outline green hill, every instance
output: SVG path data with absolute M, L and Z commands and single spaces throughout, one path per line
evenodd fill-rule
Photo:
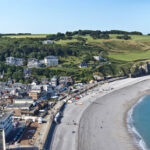
M 101 32 L 101 31 L 82 30 L 72 32 L 68 32 L 65 34 L 60 33 L 51 35 L 36 35 L 33 34 L 29 35 L 2 35 L 0 39 L 0 63 L 1 61 L 0 71 L 7 67 L 2 67 L 7 56 L 11 56 L 25 58 L 25 60 L 32 57 L 36 58 L 41 59 L 48 55 L 55 55 L 59 57 L 59 65 L 54 68 L 45 68 L 33 69 L 33 77 L 39 79 L 42 77 L 47 77 L 49 78 L 56 74 L 57 76 L 66 75 L 71 75 L 77 81 L 87 81 L 93 79 L 93 73 L 98 73 L 104 77 L 109 75 L 114 76 L 122 76 L 130 74 L 128 73 L 134 74 L 140 71 L 136 68 L 139 68 L 145 64 L 150 61 L 150 35 L 143 35 L 139 32 L 112 31 Z M 93 59 L 93 56 L 101 56 L 108 60 L 98 62 Z M 78 67 L 78 66 L 83 60 L 88 64 L 88 68 L 83 69 Z M 42 42 L 43 40 L 53 40 L 55 44 L 51 44 L 43 45 Z M 10 72 L 6 69 L 7 74 L 6 78 L 10 77 Z M 20 80 L 24 80 L 22 76 Z

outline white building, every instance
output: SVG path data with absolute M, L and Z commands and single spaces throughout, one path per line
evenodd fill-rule
M 104 58 L 101 56 L 93 56 L 94 59 L 98 61 L 102 61 L 102 60 L 106 61 L 107 59 L 108 58 Z
M 58 85 L 58 80 L 57 76 L 53 76 L 55 77 L 51 78 L 51 85 L 55 87 L 56 86 Z
M 52 40 L 46 40 L 41 42 L 44 44 L 54 44 L 54 41 Z
M 28 61 L 28 65 L 27 63 L 28 68 L 37 68 L 41 67 L 41 64 L 39 60 L 35 58 L 29 58 Z
M 13 100 L 14 104 L 33 104 L 34 100 L 30 98 L 23 98 L 21 99 L 15 99 Z
M 0 150 L 6 150 L 5 139 L 5 134 L 3 129 L 0 129 Z
M 58 64 L 58 58 L 55 56 L 48 56 L 44 58 L 44 64 L 47 66 L 57 66 Z
M 9 134 L 13 127 L 12 124 L 12 118 L 13 112 L 11 111 L 0 111 L 0 129 L 3 129 L 6 137 L 7 137 L 8 133 Z
M 6 60 L 6 64 L 10 65 L 21 66 L 23 65 L 23 61 L 25 61 L 21 58 L 9 57 L 7 57 Z
M 48 93 L 53 93 L 53 90 L 51 85 L 46 84 L 44 85 L 43 86 L 43 90 L 47 92 Z

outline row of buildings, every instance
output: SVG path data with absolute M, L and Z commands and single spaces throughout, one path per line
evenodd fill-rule
M 29 57 L 28 62 L 27 64 L 28 68 L 36 68 L 44 66 L 49 66 L 47 67 L 56 66 L 58 65 L 58 57 L 56 56 L 48 56 L 43 59 L 45 60 L 39 60 L 35 58 L 30 58 Z M 24 64 L 24 60 L 23 58 L 7 57 L 6 60 L 6 64 L 11 65 L 19 66 L 23 66 Z
M 48 56 L 43 59 L 45 60 L 41 60 L 34 58 L 30 58 L 29 57 L 28 62 L 27 64 L 28 68 L 37 68 L 46 66 L 51 67 L 57 66 L 58 64 L 58 57 L 56 56 Z M 6 60 L 6 64 L 11 65 L 19 66 L 23 66 L 24 64 L 24 59 L 20 58 L 11 57 L 7 57 Z M 103 58 L 102 56 L 93 56 L 94 60 L 99 61 L 107 61 L 107 58 Z M 89 66 L 85 63 L 87 62 L 82 62 L 79 64 L 79 68 L 86 68 Z
M 35 80 L 30 84 L 15 83 L 14 79 L 9 79 L 8 82 L 0 82 L 0 129 L 3 129 L 6 137 L 8 136 L 13 127 L 13 119 L 16 118 L 27 119 L 31 117 L 36 118 L 34 117 L 39 117 L 43 116 L 46 112 L 47 109 L 44 108 L 48 106 L 47 100 L 49 99 L 58 98 L 65 91 L 63 90 L 68 88 L 68 86 L 73 84 L 73 80 L 71 77 L 63 76 L 59 78 L 55 76 L 49 80 L 46 78 L 41 79 L 41 83 L 39 83 Z M 39 112 L 41 109 L 44 110 L 43 114 Z
M 45 60 L 39 60 L 35 58 L 29 58 L 28 61 L 28 65 L 27 63 L 28 68 L 37 68 L 45 66 L 52 67 L 59 65 L 58 64 L 58 60 L 57 56 L 48 56 L 43 59 Z

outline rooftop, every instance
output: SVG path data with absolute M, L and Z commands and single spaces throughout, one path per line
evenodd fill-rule
M 0 113 L 0 120 L 5 120 L 5 118 L 6 118 L 11 114 L 12 114 L 13 111 L 9 111 L 1 110 Z
M 24 103 L 26 104 L 18 104 L 8 105 L 8 108 L 14 109 L 17 108 L 21 108 L 30 107 L 32 105 L 28 103 Z
M 16 98 L 13 100 L 18 101 L 32 101 L 34 100 L 30 97 L 25 97 L 27 98 Z
M 48 57 L 44 57 L 47 59 L 58 59 L 57 56 L 46 56 Z

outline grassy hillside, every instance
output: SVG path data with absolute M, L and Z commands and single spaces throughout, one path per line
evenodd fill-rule
M 150 61 L 150 36 L 146 35 L 129 35 L 132 39 L 126 40 L 116 38 L 119 36 L 123 36 L 123 34 L 109 34 L 109 39 L 94 39 L 90 34 L 82 35 L 72 35 L 70 39 L 66 38 L 67 36 L 63 39 L 58 40 L 54 40 L 55 45 L 43 45 L 41 41 L 47 39 L 48 39 L 46 34 L 34 34 L 32 35 L 5 35 L 0 41 L 0 47 L 3 48 L 0 52 L 1 54 L 1 60 L 5 60 L 6 57 L 11 56 L 18 57 L 22 57 L 26 59 L 34 57 L 39 59 L 43 59 L 46 55 L 57 55 L 59 59 L 59 65 L 54 68 L 45 68 L 35 69 L 33 72 L 33 76 L 39 79 L 42 77 L 51 77 L 56 74 L 59 76 L 64 75 L 71 75 L 76 80 L 82 81 L 86 81 L 92 79 L 93 73 L 98 72 L 103 76 L 109 76 L 107 75 L 116 76 L 120 76 L 127 75 L 132 72 L 134 73 L 136 67 L 144 64 Z M 98 55 L 108 59 L 104 61 L 99 62 L 94 60 L 92 56 L 98 56 Z M 84 69 L 81 69 L 77 66 L 83 61 L 87 61 L 88 68 Z M 9 78 L 9 73 L 7 73 L 7 74 Z
M 86 39 L 86 44 L 96 46 L 103 49 L 108 52 L 108 57 L 111 58 L 118 60 L 125 61 L 132 61 L 150 59 L 150 36 L 146 35 L 131 35 L 131 40 L 122 40 L 115 38 L 119 35 L 110 35 L 110 39 L 105 40 L 103 39 L 93 39 L 91 36 L 88 35 L 84 36 L 78 36 Z M 58 44 L 60 44 L 65 45 L 69 43 L 73 43 L 78 41 L 75 39 L 71 39 L 73 40 L 60 40 L 55 42 Z M 75 36 L 74 38 L 76 38 Z
M 93 39 L 90 35 L 80 36 L 76 35 L 72 37 L 74 39 L 68 40 L 61 40 L 55 41 L 56 44 L 65 45 L 65 46 L 69 44 L 81 42 L 76 38 L 80 37 L 85 39 L 86 40 L 86 44 L 93 46 L 96 46 L 106 51 L 108 55 L 106 56 L 108 57 L 116 60 L 125 61 L 132 61 L 149 59 L 150 53 L 150 36 L 146 35 L 131 35 L 130 34 L 131 38 L 130 40 L 121 40 L 116 38 L 116 37 L 121 35 L 116 34 L 110 34 L 110 39 L 104 40 L 106 39 Z M 11 35 L 5 36 L 3 37 L 16 38 L 46 38 L 47 35 L 45 34 L 34 34 L 30 35 Z

